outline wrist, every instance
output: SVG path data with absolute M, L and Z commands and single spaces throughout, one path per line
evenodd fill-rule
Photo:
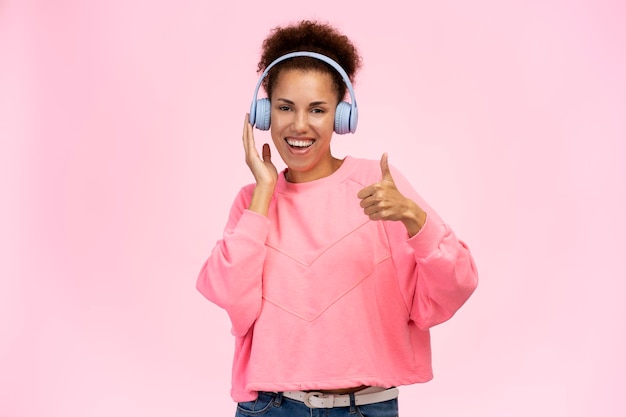
M 267 216 L 269 210 L 269 206 L 271 202 L 273 196 L 275 185 L 261 184 L 257 184 L 253 191 L 251 201 L 248 208 L 250 210 L 256 212 L 265 216 Z
M 405 226 L 410 237 L 415 236 L 421 230 L 424 225 L 426 221 L 427 214 L 416 203 L 411 200 L 408 200 L 408 206 L 401 221 Z

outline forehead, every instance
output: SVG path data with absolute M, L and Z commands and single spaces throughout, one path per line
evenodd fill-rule
M 334 90 L 334 81 L 332 76 L 326 72 L 312 70 L 290 69 L 285 69 L 278 72 L 272 95 L 275 98 L 288 98 L 293 99 L 297 97 L 316 97 L 317 99 L 329 96 L 333 98 L 336 94 Z M 287 94 L 290 97 L 282 97 Z

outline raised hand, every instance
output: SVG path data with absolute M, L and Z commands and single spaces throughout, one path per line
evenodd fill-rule
M 262 159 L 259 155 L 255 144 L 252 125 L 249 122 L 249 115 L 246 114 L 242 135 L 246 163 L 250 169 L 255 179 L 256 184 L 249 207 L 249 210 L 265 215 L 267 215 L 278 177 L 277 169 L 271 161 L 271 153 L 269 145 L 265 143 L 262 148 Z
M 262 148 L 262 160 L 256 148 L 253 132 L 253 128 L 249 121 L 249 115 L 246 113 L 243 130 L 243 137 L 242 135 L 246 163 L 250 169 L 256 181 L 257 185 L 274 187 L 278 177 L 278 173 L 276 168 L 271 161 L 271 153 L 269 145 L 265 143 Z
M 360 205 L 363 209 L 364 213 L 372 220 L 384 220 L 401 221 L 405 225 L 410 236 L 416 235 L 424 224 L 426 219 L 426 213 L 413 201 L 403 196 L 397 188 L 389 168 L 388 160 L 388 156 L 385 152 L 381 158 L 380 162 L 381 174 L 381 181 L 366 187 L 358 192 L 357 197 L 361 200 Z

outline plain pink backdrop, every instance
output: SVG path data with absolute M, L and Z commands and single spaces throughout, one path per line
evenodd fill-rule
M 260 44 L 271 27 L 304 18 L 318 18 L 336 25 L 356 42 L 365 60 L 356 82 L 361 121 L 356 134 L 334 138 L 336 154 L 379 158 L 383 151 L 472 248 L 482 278 L 477 292 L 452 321 L 433 329 L 435 380 L 401 389 L 402 416 L 526 417 L 531 416 L 625 416 L 622 398 L 626 379 L 625 341 L 626 123 L 626 4 L 618 1 L 390 1 L 365 7 L 363 1 L 263 2 L 153 1 L 7 0 L 0 2 L 0 335 L 0 414 L 7 417 L 234 416 L 234 405 L 228 396 L 233 343 L 226 314 L 195 291 L 195 279 L 201 265 L 221 233 L 232 199 L 240 186 L 253 180 L 243 161 L 240 126 L 251 101 Z M 257 142 L 270 140 L 267 133 L 256 131 Z

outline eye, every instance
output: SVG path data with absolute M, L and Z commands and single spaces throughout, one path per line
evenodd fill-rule
M 286 105 L 280 105 L 276 108 L 278 108 L 278 110 L 283 111 L 289 111 L 290 109 L 290 107 Z
M 318 108 L 313 108 L 312 111 L 312 113 L 324 113 L 325 111 L 324 109 Z

